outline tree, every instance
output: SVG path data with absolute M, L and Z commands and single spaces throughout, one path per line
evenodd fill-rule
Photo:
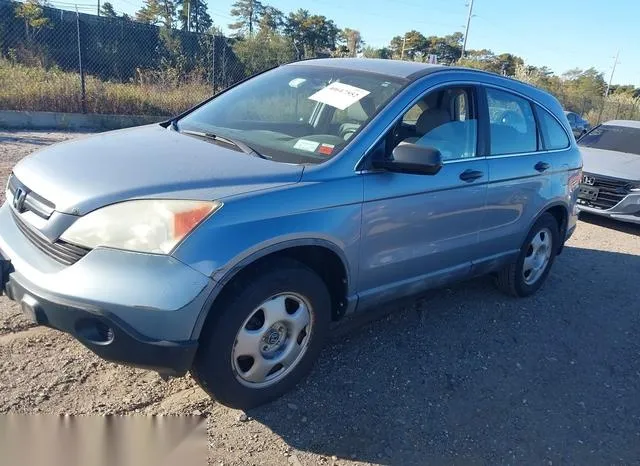
M 328 20 L 325 16 L 317 15 L 310 15 L 307 10 L 299 9 L 298 11 L 290 13 L 286 20 L 285 29 L 285 34 L 290 37 L 297 51 L 298 58 L 309 57 L 315 57 L 321 55 L 329 55 L 336 47 L 336 42 L 339 30 L 332 20 Z
M 181 24 L 181 28 L 184 30 L 202 33 L 208 30 L 212 26 L 213 22 L 207 10 L 207 4 L 202 0 L 177 0 L 176 3 L 179 8 L 178 13 L 178 18 Z
M 184 52 L 181 38 L 182 34 L 173 29 L 162 26 L 159 31 L 160 46 L 160 68 L 162 73 L 162 77 L 166 84 L 177 86 L 184 81 L 184 77 L 187 69 L 187 58 Z
M 247 37 L 237 41 L 233 47 L 234 52 L 244 66 L 246 74 L 250 75 L 281 64 L 293 61 L 296 57 L 295 51 L 291 42 L 281 35 L 266 31 L 262 31 L 252 37 Z
M 369 46 L 365 46 L 362 50 L 362 55 L 366 58 L 373 58 L 388 59 L 392 58 L 392 53 L 390 49 L 386 47 L 381 48 L 377 48 Z
M 438 58 L 438 63 L 451 64 L 457 61 L 461 56 L 462 50 L 463 34 L 457 31 L 456 33 L 442 37 L 434 36 L 427 37 L 428 47 L 425 53 L 430 54 L 435 54 Z
M 110 2 L 104 2 L 101 7 L 100 10 L 100 15 L 106 17 L 113 18 L 117 18 L 118 16 L 113 6 Z
M 261 18 L 259 20 L 259 29 L 261 33 L 276 33 L 280 31 L 283 27 L 285 22 L 285 18 L 282 11 L 272 6 L 266 5 L 263 10 Z
M 162 25 L 168 28 L 173 27 L 175 12 L 176 14 L 176 7 L 173 0 L 144 0 L 143 6 L 136 14 L 136 20 L 140 22 L 157 25 Z
M 516 67 L 524 64 L 524 60 L 520 57 L 513 55 L 509 53 L 504 53 L 496 56 L 496 61 L 498 65 L 500 70 L 500 74 L 511 76 L 515 74 Z
M 508 53 L 504 53 L 497 56 L 490 50 L 484 49 L 480 50 L 468 50 L 464 57 L 457 61 L 459 65 L 480 69 L 508 76 L 514 76 L 516 72 L 516 67 L 524 64 L 522 58 Z
M 49 19 L 45 17 L 41 3 L 37 0 L 26 0 L 25 2 L 17 5 L 15 12 L 16 17 L 24 19 L 26 37 L 28 42 L 32 42 L 41 30 L 49 25 Z
M 429 43 L 425 36 L 416 30 L 413 30 L 406 33 L 402 36 L 395 36 L 391 41 L 389 47 L 392 53 L 393 58 L 400 59 L 405 59 L 413 61 L 424 56 L 429 44 Z
M 344 48 L 345 47 L 347 55 L 345 56 L 355 57 L 358 53 L 362 51 L 363 40 L 359 31 L 354 29 L 346 28 L 339 32 L 338 38 Z
M 263 13 L 265 8 L 259 0 L 237 0 L 232 6 L 231 12 L 230 12 L 233 17 L 238 18 L 237 22 L 229 24 L 229 28 L 237 31 L 235 35 L 240 36 L 248 34 L 249 36 L 253 36 L 254 29 Z
M 610 94 L 623 94 L 630 95 L 633 97 L 637 97 L 640 92 L 640 89 L 635 87 L 634 85 L 612 85 L 610 89 Z

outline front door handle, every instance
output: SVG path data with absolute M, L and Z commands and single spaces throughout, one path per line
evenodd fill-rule
M 535 170 L 542 173 L 550 168 L 550 166 L 548 163 L 540 161 L 534 166 Z
M 467 169 L 459 175 L 460 179 L 466 182 L 471 182 L 477 179 L 482 177 L 484 174 L 482 171 Z

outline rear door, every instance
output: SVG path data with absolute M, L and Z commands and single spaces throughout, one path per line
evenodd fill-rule
M 479 238 L 480 245 L 486 257 L 477 264 L 495 265 L 496 260 L 507 260 L 518 252 L 533 220 L 550 200 L 564 190 L 567 180 L 568 162 L 559 152 L 570 147 L 568 136 L 558 121 L 548 112 L 526 98 L 503 89 L 487 87 L 485 91 L 489 125 L 489 155 L 488 159 L 489 185 L 487 192 L 487 208 Z

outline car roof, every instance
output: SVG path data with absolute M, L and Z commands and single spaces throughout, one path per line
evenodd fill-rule
M 604 122 L 603 125 L 617 126 L 635 128 L 640 128 L 640 121 L 630 120 L 609 120 L 611 121 Z
M 325 58 L 321 59 L 313 59 L 300 61 L 292 63 L 287 66 L 305 65 L 309 65 L 338 68 L 383 74 L 395 77 L 408 79 L 446 68 L 451 68 L 440 65 L 436 65 L 417 62 L 385 59 L 355 58 Z
M 552 94 L 528 83 L 494 73 L 472 68 L 453 66 L 437 65 L 417 62 L 387 59 L 353 58 L 322 58 L 303 60 L 291 63 L 285 66 L 310 65 L 376 73 L 411 81 L 418 79 L 432 73 L 443 71 L 461 71 L 482 74 L 509 83 L 509 87 L 543 103 L 548 104 L 555 99 Z

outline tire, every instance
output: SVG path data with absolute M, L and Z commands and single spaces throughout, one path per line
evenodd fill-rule
M 496 274 L 495 281 L 497 288 L 507 294 L 517 297 L 527 297 L 538 291 L 545 282 L 557 254 L 560 244 L 559 226 L 554 216 L 549 213 L 543 213 L 535 223 L 528 234 L 522 246 L 516 262 L 507 266 Z M 548 253 L 548 258 L 542 267 L 536 270 L 537 276 L 531 276 L 533 269 L 529 269 L 528 277 L 525 259 L 529 265 L 537 256 L 532 251 L 532 242 L 536 236 L 541 234 L 545 236 L 549 235 L 550 245 L 544 254 Z
M 296 385 L 311 369 L 321 350 L 327 335 L 331 318 L 331 299 L 324 281 L 313 271 L 299 262 L 289 259 L 278 259 L 234 282 L 211 312 L 216 312 L 216 318 L 205 324 L 200 339 L 200 344 L 191 372 L 197 382 L 212 398 L 229 407 L 240 409 L 249 409 L 278 398 Z M 265 373 L 271 364 L 271 372 Z M 305 321 L 305 311 L 308 317 Z

